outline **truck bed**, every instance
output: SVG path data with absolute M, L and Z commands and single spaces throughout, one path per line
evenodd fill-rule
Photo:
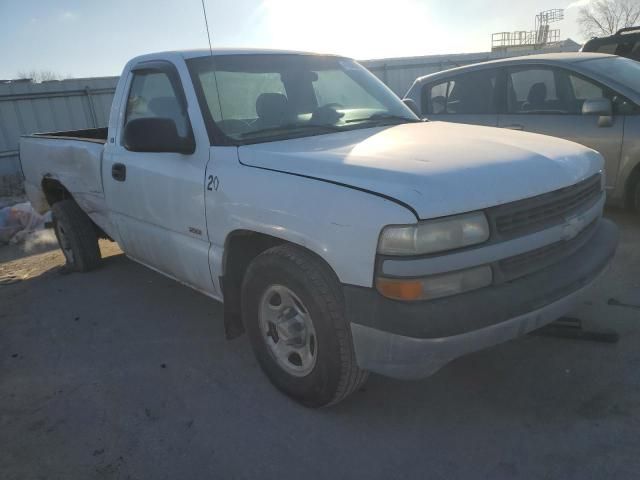
M 107 137 L 107 128 L 41 133 L 24 136 L 20 138 L 20 160 L 23 172 L 25 190 L 29 199 L 36 210 L 42 214 L 51 208 L 47 198 L 47 192 L 53 184 L 65 189 L 98 226 L 106 232 L 112 232 L 112 227 L 106 213 L 106 207 L 102 185 L 102 156 Z
M 35 133 L 26 137 L 49 138 L 55 139 L 55 138 L 86 141 L 97 143 L 105 144 L 108 136 L 108 127 L 99 128 L 76 130 L 55 132 L 43 133 Z

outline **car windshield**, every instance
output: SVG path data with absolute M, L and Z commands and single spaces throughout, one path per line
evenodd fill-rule
M 617 82 L 635 91 L 640 91 L 640 62 L 626 58 L 620 57 L 608 57 L 598 59 L 590 60 L 582 62 L 582 65 L 585 69 L 597 74 L 608 77 Z
M 188 61 L 190 71 L 201 106 L 214 137 L 221 134 L 234 144 L 254 143 L 330 133 L 340 131 L 420 121 L 410 109 L 390 90 L 370 72 L 353 60 L 331 56 L 288 54 L 255 55 L 247 54 L 196 58 Z

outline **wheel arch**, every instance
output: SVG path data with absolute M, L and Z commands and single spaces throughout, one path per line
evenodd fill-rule
M 41 187 L 44 197 L 50 208 L 56 203 L 65 200 L 72 200 L 77 203 L 78 203 L 71 192 L 67 189 L 61 181 L 55 178 L 49 177 L 44 177 L 41 183 Z M 87 216 L 93 225 L 99 238 L 112 240 L 108 234 L 87 215 Z
M 338 275 L 328 261 L 316 252 L 306 246 L 291 240 L 252 230 L 244 229 L 238 229 L 229 233 L 225 240 L 224 251 L 222 261 L 222 274 L 219 279 L 224 300 L 224 318 L 225 332 L 228 339 L 236 338 L 244 333 L 241 316 L 242 311 L 241 298 L 240 294 L 243 280 L 248 267 L 255 258 L 265 251 L 276 246 L 287 244 L 292 245 L 309 253 L 321 260 L 338 280 Z
M 73 196 L 67 188 L 57 179 L 47 176 L 43 178 L 41 184 L 42 192 L 49 206 L 50 207 L 60 201 L 68 199 L 74 199 Z

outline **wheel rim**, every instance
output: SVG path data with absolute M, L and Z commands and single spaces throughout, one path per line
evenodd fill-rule
M 281 368 L 291 375 L 298 377 L 306 376 L 314 369 L 317 359 L 317 337 L 309 311 L 295 294 L 289 288 L 279 285 L 272 285 L 264 293 L 260 302 L 259 318 L 262 337 L 266 344 L 271 355 Z
M 60 222 L 56 222 L 56 232 L 59 242 L 60 246 L 67 261 L 67 263 L 72 264 L 74 259 L 74 256 L 70 241 L 66 232 L 63 226 Z

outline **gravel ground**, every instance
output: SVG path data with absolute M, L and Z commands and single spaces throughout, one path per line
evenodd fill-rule
M 315 411 L 300 407 L 274 390 L 259 370 L 245 337 L 230 342 L 224 339 L 221 306 L 203 296 L 126 259 L 114 244 L 102 243 L 105 267 L 89 274 L 62 275 L 63 256 L 56 250 L 50 250 L 46 238 L 27 253 L 15 247 L 0 247 L 0 478 L 5 479 L 155 479 L 243 478 L 316 479 L 467 478 L 632 479 L 640 476 L 640 220 L 615 212 L 608 214 L 623 227 L 623 240 L 613 267 L 576 315 L 591 328 L 614 328 L 622 335 L 619 344 L 608 344 L 530 336 L 457 360 L 426 381 L 400 382 L 373 375 L 364 389 L 334 408 Z

